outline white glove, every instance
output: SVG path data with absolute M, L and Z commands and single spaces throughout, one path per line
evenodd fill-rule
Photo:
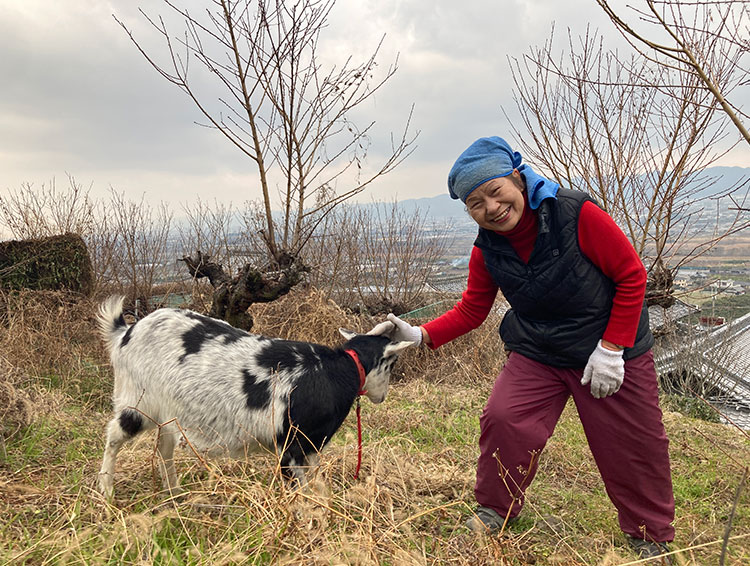
M 375 326 L 365 334 L 370 335 L 385 335 L 390 338 L 394 330 L 395 326 L 392 322 L 388 321 L 384 321 Z
M 422 341 L 422 334 L 421 327 L 417 326 L 413 326 L 394 315 L 391 312 L 387 317 L 388 321 L 394 324 L 395 328 L 391 337 L 392 340 L 397 342 L 402 341 L 407 341 L 419 345 Z
M 624 379 L 624 366 L 623 351 L 613 351 L 603 347 L 600 339 L 596 348 L 590 357 L 585 367 L 581 381 L 581 385 L 587 385 L 590 381 L 591 385 L 591 394 L 598 399 L 609 396 L 617 392 L 620 388 Z

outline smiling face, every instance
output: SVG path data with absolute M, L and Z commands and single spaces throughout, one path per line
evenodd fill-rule
M 478 187 L 468 195 L 465 203 L 470 215 L 480 227 L 490 230 L 500 232 L 509 231 L 516 227 L 523 214 L 525 204 L 523 192 L 523 181 L 519 172 L 515 169 L 510 175 L 489 180 Z

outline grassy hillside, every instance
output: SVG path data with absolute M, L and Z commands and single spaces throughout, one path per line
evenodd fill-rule
M 320 468 L 309 490 L 290 492 L 278 478 L 273 456 L 256 454 L 243 461 L 224 459 L 203 460 L 186 449 L 178 452 L 177 466 L 188 494 L 176 501 L 159 492 L 154 459 L 155 435 L 147 435 L 123 450 L 118 461 L 114 502 L 104 502 L 95 489 L 112 384 L 110 372 L 93 331 L 94 304 L 74 303 L 60 296 L 28 294 L 0 302 L 0 431 L 5 439 L 0 459 L 0 564 L 331 564 L 580 565 L 587 564 L 620 565 L 639 563 L 626 547 L 573 408 L 568 406 L 542 458 L 520 522 L 499 537 L 479 536 L 461 526 L 471 510 L 479 415 L 503 359 L 494 321 L 438 351 L 412 351 L 400 359 L 398 376 L 385 403 L 376 406 L 363 400 L 364 457 L 360 480 L 353 479 L 357 456 L 355 412 L 322 455 Z M 744 472 L 750 464 L 750 439 L 737 429 L 696 420 L 665 410 L 665 422 L 670 439 L 677 512 L 677 564 L 719 564 L 728 518 L 736 503 L 724 564 L 750 564 L 750 497 L 747 486 L 736 496 Z M 337 327 L 367 330 L 373 321 L 352 316 L 313 295 L 294 294 L 278 304 L 266 305 L 254 312 L 257 332 L 338 344 Z

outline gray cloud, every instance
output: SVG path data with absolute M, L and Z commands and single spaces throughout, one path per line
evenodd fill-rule
M 185 201 L 198 196 L 236 202 L 258 197 L 253 165 L 216 132 L 194 125 L 202 117 L 185 95 L 156 74 L 112 17 L 114 12 L 161 61 L 166 53 L 131 0 L 67 0 L 63 2 L 0 0 L 0 74 L 3 78 L 0 101 L 0 194 L 25 182 L 41 183 L 70 172 L 86 185 L 92 183 L 95 191 L 106 192 L 110 185 L 138 198 L 143 193 L 151 200 Z M 365 198 L 431 196 L 445 190 L 444 180 L 453 158 L 477 136 L 508 133 L 508 125 L 500 106 L 513 113 L 512 80 L 506 58 L 519 56 L 548 38 L 553 20 L 562 33 L 568 26 L 581 33 L 586 24 L 608 25 L 590 0 L 513 0 L 425 1 L 408 0 L 340 1 L 334 9 L 320 49 L 323 64 L 339 64 L 350 54 L 356 62 L 368 56 L 385 33 L 380 63 L 384 67 L 399 54 L 399 71 L 389 84 L 354 116 L 363 123 L 376 120 L 371 158 L 383 153 L 391 130 L 399 133 L 411 105 L 415 105 L 412 127 L 421 130 L 418 148 L 400 170 L 380 181 Z M 216 84 L 196 73 L 195 86 L 218 108 Z M 149 14 L 169 14 L 159 1 L 138 2 Z M 206 3 L 190 0 L 195 9 Z

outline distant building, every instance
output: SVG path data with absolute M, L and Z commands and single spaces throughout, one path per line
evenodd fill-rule
M 675 278 L 673 282 L 674 287 L 677 288 L 682 289 L 686 289 L 689 285 L 689 279 L 685 277 L 681 277 L 679 278 Z
M 735 284 L 733 280 L 729 279 L 717 279 L 709 284 L 708 288 L 712 291 L 719 292 L 726 291 L 733 288 Z
M 701 325 L 707 327 L 712 327 L 724 325 L 726 321 L 724 317 L 710 316 L 701 316 L 699 319 Z

